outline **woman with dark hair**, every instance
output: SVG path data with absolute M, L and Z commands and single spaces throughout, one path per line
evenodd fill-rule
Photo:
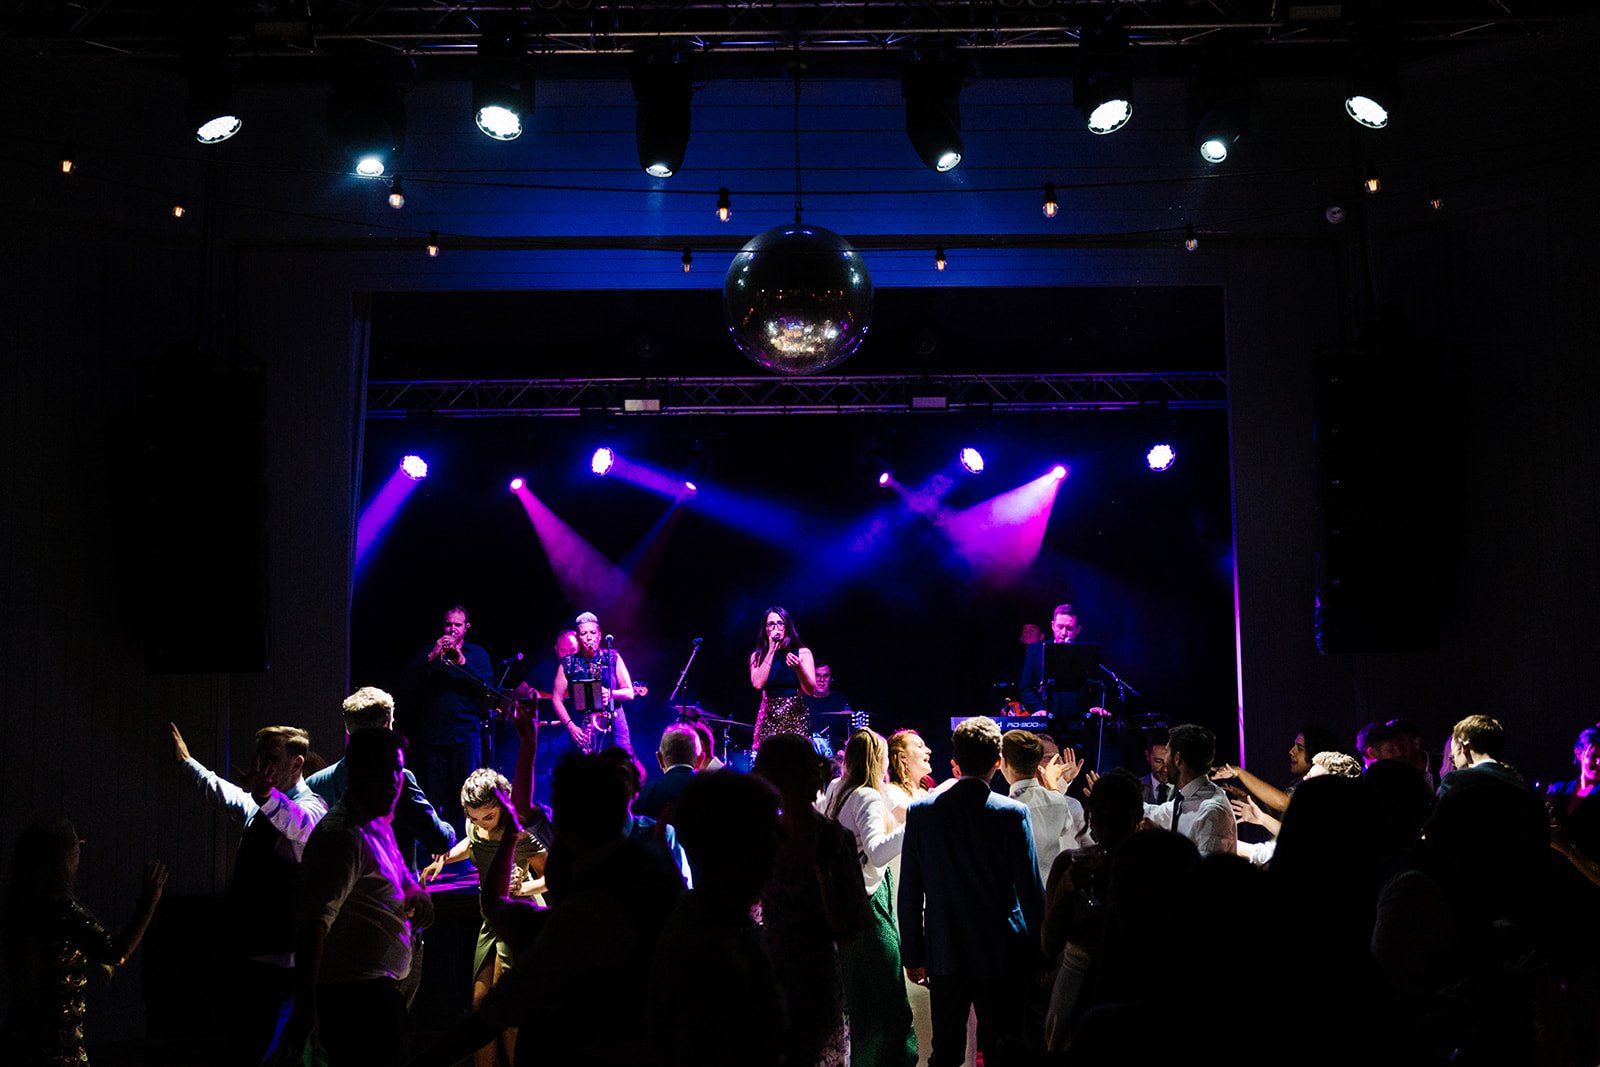
M 749 659 L 750 680 L 753 687 L 762 693 L 754 734 L 754 748 L 758 750 L 767 738 L 780 734 L 810 735 L 810 717 L 802 695 L 815 693 L 815 664 L 811 650 L 801 645 L 797 630 L 785 609 L 774 605 L 764 613 L 756 646 Z
M 1315 726 L 1308 726 L 1295 736 L 1289 751 L 1289 769 L 1294 779 L 1286 789 L 1279 789 L 1241 767 L 1225 763 L 1212 772 L 1212 779 L 1219 780 L 1234 778 L 1257 801 L 1271 812 L 1281 815 L 1287 808 L 1288 800 L 1311 768 L 1314 757 L 1325 751 L 1341 751 L 1337 738 L 1331 731 Z
M 14 990 L 0 1037 L 9 1062 L 24 1066 L 89 1063 L 84 1047 L 85 990 L 92 968 L 107 976 L 132 955 L 146 931 L 169 874 L 158 860 L 146 865 L 134 919 L 114 937 L 76 900 L 74 886 L 79 867 L 81 842 L 72 823 L 62 816 L 31 824 L 19 835 L 0 922 L 0 945 Z

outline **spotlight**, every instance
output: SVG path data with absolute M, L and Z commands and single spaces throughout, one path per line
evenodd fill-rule
M 692 250 L 686 247 L 683 251 L 681 258 L 682 272 L 689 273 L 692 269 L 693 259 Z
M 1198 79 L 1191 93 L 1191 104 L 1193 139 L 1201 157 L 1208 164 L 1220 164 L 1228 159 L 1233 145 L 1247 131 L 1251 92 L 1236 74 L 1224 77 L 1209 77 Z
M 398 210 L 404 207 L 406 199 L 401 178 L 397 175 L 392 179 L 387 201 L 390 207 Z
M 1045 218 L 1053 218 L 1057 216 L 1059 209 L 1059 205 L 1053 183 L 1045 183 L 1042 210 Z
M 1199 242 L 1196 233 L 1192 224 L 1186 224 L 1184 246 L 1186 251 L 1195 251 L 1199 246 Z
M 515 492 L 521 491 L 525 486 L 525 481 L 521 476 L 512 478 L 509 484 L 510 491 Z
M 1064 480 L 1068 474 L 1068 470 L 1065 466 L 1057 465 L 1050 473 L 1052 478 L 1059 480 Z
M 616 458 L 614 451 L 610 448 L 602 446 L 594 451 L 591 458 L 591 471 L 598 476 L 604 476 L 613 468 Z
M 939 245 L 936 249 L 934 264 L 937 271 L 944 271 L 947 267 L 947 258 L 943 247 Z
M 953 59 L 918 59 L 907 62 L 903 70 L 902 88 L 905 101 L 907 134 L 915 150 L 926 165 L 937 172 L 948 172 L 961 162 L 963 151 L 959 105 L 959 97 L 964 77 L 964 66 Z
M 694 494 L 697 493 L 698 489 L 695 483 L 691 481 L 684 481 L 684 489 L 690 494 Z
M 1084 32 L 1074 78 L 1074 103 L 1092 134 L 1101 135 L 1115 132 L 1127 124 L 1132 115 L 1130 62 L 1126 32 L 1114 27 L 1103 31 Z
M 639 165 L 650 177 L 669 178 L 681 169 L 690 135 L 691 122 L 692 72 L 689 64 L 678 62 L 678 55 L 648 57 L 638 54 L 629 68 L 636 102 L 636 143 Z
M 473 81 L 473 105 L 476 125 L 483 134 L 498 141 L 515 140 L 523 131 L 525 118 L 532 113 L 534 82 L 528 64 L 526 45 L 521 25 L 503 20 L 497 24 L 487 25 L 478 43 L 479 72 Z
M 1174 463 L 1176 456 L 1174 449 L 1168 444 L 1162 443 L 1154 446 L 1149 450 L 1146 456 L 1147 463 L 1151 471 L 1160 472 L 1169 469 Z
M 720 189 L 716 206 L 716 214 L 720 222 L 728 222 L 731 217 L 731 202 L 729 190 L 725 187 Z
M 428 475 L 428 465 L 420 456 L 413 454 L 407 454 L 401 461 L 401 470 L 414 481 L 420 481 Z
M 231 138 L 242 129 L 242 121 L 234 105 L 232 74 L 224 58 L 208 58 L 196 61 L 190 73 L 185 108 L 185 113 L 199 143 L 206 145 L 216 144 Z
M 961 449 L 959 455 L 960 464 L 966 471 L 972 474 L 979 474 L 984 470 L 985 466 L 982 454 L 975 448 L 969 446 Z
M 892 478 L 890 472 L 886 471 L 879 475 L 877 481 L 880 487 L 886 487 L 889 485 Z
M 1383 129 L 1389 124 L 1392 109 L 1398 104 L 1400 92 L 1397 74 L 1399 39 L 1393 26 L 1375 24 L 1370 19 L 1364 24 L 1356 26 L 1353 32 L 1344 106 L 1346 114 L 1359 125 L 1369 129 Z
M 385 174 L 403 145 L 405 130 L 405 113 L 399 91 L 392 83 L 352 82 L 337 85 L 330 95 L 328 121 L 335 141 L 342 145 L 355 161 L 355 173 L 361 177 L 376 178 Z

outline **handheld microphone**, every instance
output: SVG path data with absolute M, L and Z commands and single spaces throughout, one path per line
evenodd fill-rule
M 499 661 L 500 665 L 503 666 L 516 662 L 520 662 L 525 658 L 523 652 L 517 652 L 511 657 Z

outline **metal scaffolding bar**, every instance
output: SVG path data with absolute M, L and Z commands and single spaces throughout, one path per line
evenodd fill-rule
M 387 380 L 368 383 L 366 416 L 370 419 L 539 417 L 596 415 L 621 416 L 804 414 L 947 411 L 1116 411 L 1146 408 L 1182 410 L 1219 410 L 1227 408 L 1227 376 L 1219 372 L 1159 372 L 1149 373 L 759 377 L 713 377 L 549 379 Z

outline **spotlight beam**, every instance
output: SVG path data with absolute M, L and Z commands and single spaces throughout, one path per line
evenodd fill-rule
M 1021 580 L 1039 557 L 1045 534 L 1062 481 L 1052 471 L 1022 485 L 961 511 L 946 515 L 941 525 L 956 551 L 972 566 L 975 576 L 991 585 L 1006 586 Z
M 370 502 L 363 509 L 358 520 L 355 556 L 355 566 L 358 570 L 379 542 L 382 535 L 398 513 L 401 506 L 421 482 L 411 477 L 398 466 Z
M 644 598 L 643 589 L 623 570 L 581 536 L 525 487 L 514 492 L 529 520 L 551 566 L 553 575 L 567 602 L 573 604 L 605 605 L 612 614 L 630 615 L 641 607 Z

